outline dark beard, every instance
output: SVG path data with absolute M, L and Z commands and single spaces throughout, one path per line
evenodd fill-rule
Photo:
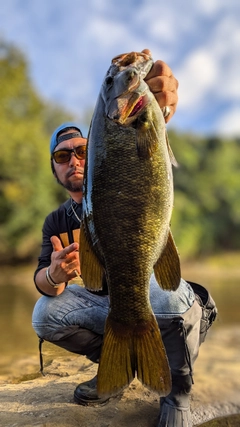
M 68 191 L 73 192 L 81 192 L 82 190 L 82 183 L 77 183 L 71 184 L 71 182 L 67 181 L 65 184 L 61 182 L 57 176 L 56 174 L 56 176 L 57 182 L 62 186 Z

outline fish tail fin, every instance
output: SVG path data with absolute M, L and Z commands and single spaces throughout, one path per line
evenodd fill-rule
M 108 397 L 122 391 L 125 387 L 129 385 L 134 378 L 136 373 L 139 380 L 147 387 L 157 392 L 161 395 L 168 395 L 171 389 L 171 376 L 167 357 L 157 322 L 153 313 L 151 319 L 143 324 L 132 327 L 126 327 L 115 322 L 110 318 L 107 319 L 103 346 L 99 365 L 97 387 L 98 395 Z
M 132 344 L 130 331 L 126 329 L 124 331 L 121 324 L 119 329 L 117 322 L 112 321 L 110 317 L 106 319 L 104 339 L 99 365 L 98 372 L 97 388 L 99 396 L 111 396 L 123 390 L 133 379 L 135 375 L 135 369 L 132 365 L 131 354 L 131 350 Z
M 165 396 L 169 394 L 171 390 L 171 377 L 170 370 L 165 348 L 162 339 L 161 334 L 155 317 L 153 314 L 150 321 L 147 325 L 146 331 L 143 336 L 140 330 L 134 332 L 134 342 L 136 362 L 137 377 L 145 386 L 154 391 L 158 392 L 161 396 Z

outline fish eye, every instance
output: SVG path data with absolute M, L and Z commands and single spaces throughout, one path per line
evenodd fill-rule
M 111 85 L 113 82 L 113 78 L 110 76 L 108 76 L 105 81 L 105 82 L 107 85 Z

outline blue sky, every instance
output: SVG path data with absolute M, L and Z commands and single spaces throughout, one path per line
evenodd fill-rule
M 169 0 L 165 2 L 156 0 L 9 0 L 1 3 L 0 14 L 0 36 L 7 41 L 14 42 L 25 54 L 29 63 L 29 72 L 34 85 L 42 97 L 64 106 L 68 110 L 74 112 L 81 122 L 85 110 L 94 107 L 103 78 L 113 57 L 120 53 L 147 48 L 151 49 L 154 60 L 161 59 L 169 64 L 179 82 L 179 102 L 177 111 L 169 125 L 179 130 L 205 134 L 217 134 L 229 136 L 240 136 L 240 0 Z

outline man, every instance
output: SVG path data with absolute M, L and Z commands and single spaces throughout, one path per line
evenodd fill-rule
M 51 138 L 50 146 L 52 171 L 58 182 L 66 188 L 70 196 L 68 200 L 46 218 L 43 228 L 43 237 L 42 250 L 34 277 L 36 287 L 43 296 L 36 303 L 33 314 L 33 327 L 41 340 L 46 340 L 75 353 L 85 355 L 94 362 L 98 362 L 100 356 L 105 322 L 109 307 L 109 300 L 106 289 L 95 294 L 80 286 L 79 244 L 78 240 L 82 209 L 82 191 L 86 144 L 85 140 L 78 125 L 74 123 L 64 123 L 56 129 Z M 191 285 L 182 279 L 177 292 L 163 292 L 152 275 L 150 286 L 150 301 L 161 331 L 170 364 L 172 379 L 172 389 L 169 395 L 161 399 L 158 427 L 191 427 L 190 401 L 189 396 L 192 383 L 192 368 L 198 353 L 200 343 L 204 340 L 206 332 L 214 319 L 216 312 L 214 303 L 206 290 L 198 285 Z M 161 61 L 157 61 L 148 75 L 146 79 L 160 106 L 166 112 L 166 123 L 170 120 L 176 109 L 178 83 L 168 66 Z M 97 376 L 91 380 L 80 384 L 75 388 L 74 397 L 76 403 L 84 405 L 105 403 L 106 399 L 99 398 L 97 394 Z

